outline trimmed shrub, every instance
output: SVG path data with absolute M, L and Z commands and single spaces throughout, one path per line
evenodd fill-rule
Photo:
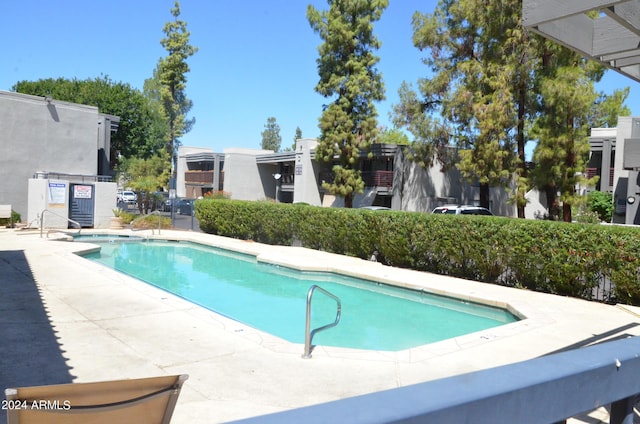
M 330 208 L 268 202 L 253 202 L 222 199 L 204 199 L 196 203 L 196 215 L 204 232 L 276 245 L 294 245 L 367 259 L 373 255 L 384 264 L 556 294 L 591 299 L 595 288 L 605 281 L 612 281 L 614 286 L 611 301 L 640 305 L 640 231 L 634 227 L 600 225 L 466 215 L 439 215 L 409 212 Z

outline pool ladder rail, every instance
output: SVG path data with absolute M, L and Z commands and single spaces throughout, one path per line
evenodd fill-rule
M 129 227 L 131 232 L 138 231 L 151 230 L 151 234 L 155 236 L 155 231 L 153 227 L 146 228 L 135 228 L 134 223 L 141 220 L 153 215 L 158 215 L 158 226 L 157 230 L 159 235 L 160 235 L 162 224 L 162 216 L 160 212 L 156 210 L 144 215 L 141 215 L 137 217 L 129 223 Z
M 305 340 L 305 344 L 303 358 L 311 358 L 311 353 L 313 349 L 312 341 L 315 334 L 333 327 L 339 323 L 341 316 L 341 302 L 339 298 L 321 287 L 313 284 L 308 291 L 307 295 L 306 308 Z M 336 317 L 334 322 L 325 325 L 312 330 L 310 329 L 311 321 L 311 306 L 313 295 L 316 289 L 336 301 L 337 307 Z
M 42 238 L 45 227 L 45 213 L 53 215 L 61 219 L 65 220 L 72 225 L 77 228 L 76 232 L 66 231 L 69 229 L 49 229 L 46 235 L 48 239 L 51 233 L 60 233 L 65 235 L 68 237 L 72 237 L 75 235 L 79 235 L 82 229 L 81 224 L 76 221 L 56 213 L 45 208 L 39 215 L 40 238 Z

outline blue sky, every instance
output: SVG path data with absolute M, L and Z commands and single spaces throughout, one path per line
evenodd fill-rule
M 193 130 L 182 138 L 182 145 L 208 147 L 219 153 L 226 147 L 259 148 L 267 118 L 274 116 L 280 126 L 283 149 L 292 145 L 296 127 L 300 127 L 304 137 L 318 137 L 317 121 L 327 100 L 313 91 L 318 79 L 316 66 L 317 48 L 321 41 L 306 21 L 306 8 L 309 3 L 320 9 L 328 8 L 326 1 L 274 0 L 252 1 L 181 0 L 181 19 L 187 22 L 192 44 L 200 49 L 189 61 L 191 71 L 187 76 L 187 95 L 194 103 L 190 116 L 197 118 Z M 140 89 L 166 51 L 160 45 L 163 25 L 170 20 L 174 0 L 112 0 L 106 3 L 82 0 L 22 0 L 0 2 L 0 15 L 3 19 L 0 31 L 2 58 L 0 66 L 0 90 L 9 90 L 17 81 L 59 77 L 84 79 L 105 76 Z M 411 16 L 417 11 L 433 13 L 437 0 L 392 0 L 374 29 L 382 44 L 379 67 L 385 82 L 387 99 L 377 105 L 380 125 L 391 127 L 388 113 L 398 100 L 397 91 L 402 81 L 413 82 L 427 75 L 427 68 L 421 62 L 422 53 L 412 46 Z M 628 86 L 632 88 L 627 103 L 634 115 L 640 115 L 640 85 L 610 70 L 597 88 L 606 92 Z

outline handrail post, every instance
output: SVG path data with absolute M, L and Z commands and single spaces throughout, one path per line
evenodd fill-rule
M 156 210 L 148 214 L 138 216 L 129 223 L 129 227 L 131 231 L 139 231 L 146 230 L 150 229 L 152 231 L 152 235 L 155 235 L 155 231 L 153 227 L 149 228 L 144 228 L 137 230 L 133 227 L 133 225 L 136 221 L 141 220 L 149 216 L 156 215 L 158 216 L 158 234 L 160 234 L 161 230 L 162 220 L 162 216 L 160 212 Z
M 305 343 L 304 352 L 302 356 L 304 358 L 311 358 L 311 352 L 313 348 L 312 343 L 313 338 L 316 333 L 330 328 L 335 326 L 339 323 L 341 316 L 341 302 L 339 298 L 321 287 L 313 284 L 308 291 L 307 296 L 306 311 L 305 334 Z M 311 312 L 311 303 L 313 294 L 316 289 L 320 290 L 323 293 L 336 301 L 337 307 L 336 317 L 334 322 L 317 328 L 313 330 L 310 330 Z
M 76 234 L 80 234 L 82 228 L 81 224 L 76 221 L 69 218 L 55 213 L 47 209 L 43 209 L 40 215 L 40 235 L 41 239 L 43 237 L 44 223 L 44 218 L 45 212 L 58 216 L 60 218 L 64 219 L 68 222 L 75 225 L 78 229 L 78 233 Z M 50 231 L 46 234 L 48 238 L 48 235 Z
M 310 328 L 311 322 L 310 324 L 311 318 L 311 302 L 313 293 L 316 285 L 312 285 L 308 291 L 307 295 L 306 306 L 305 332 L 305 344 L 304 349 L 303 358 L 311 358 L 311 337 Z
M 636 396 L 631 396 L 611 403 L 610 408 L 610 424 L 625 424 L 627 423 L 632 424 L 634 420 L 634 407 L 636 403 Z

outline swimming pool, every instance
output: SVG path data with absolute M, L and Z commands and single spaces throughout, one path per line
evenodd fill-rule
M 362 349 L 396 351 L 418 346 L 498 326 L 519 320 L 514 315 L 503 309 L 357 279 L 330 273 L 302 272 L 279 266 L 261 263 L 251 256 L 189 242 L 148 241 L 139 243 L 121 243 L 114 239 L 102 244 L 100 252 L 90 253 L 86 257 L 163 289 L 225 316 L 294 343 L 304 343 L 305 316 L 307 290 L 315 284 L 339 297 L 342 303 L 342 317 L 338 326 L 315 335 L 313 344 Z M 326 296 L 315 295 L 313 299 L 312 328 L 332 322 L 336 312 L 335 302 Z

